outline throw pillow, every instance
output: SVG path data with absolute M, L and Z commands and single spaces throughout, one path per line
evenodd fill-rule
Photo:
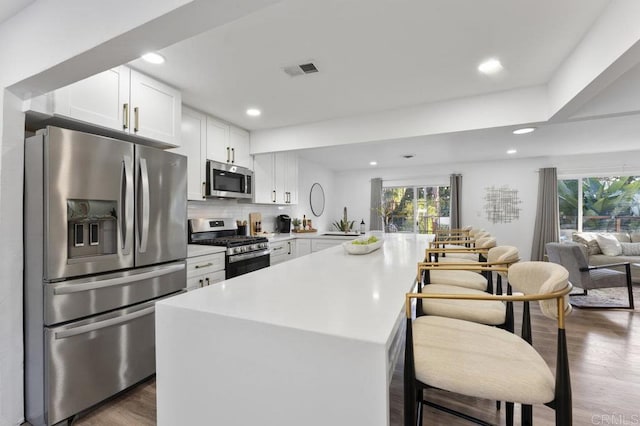
M 595 236 L 593 233 L 588 233 L 582 232 L 584 233 L 574 233 L 572 236 L 572 241 L 582 244 L 586 247 L 588 255 L 594 255 L 602 253 L 601 249 Z
M 616 237 L 610 234 L 597 234 L 596 237 L 598 244 L 602 251 L 602 253 L 608 256 L 618 256 L 622 254 L 622 247 L 620 242 L 616 238 Z
M 622 254 L 622 255 L 627 256 L 640 256 L 640 242 L 633 243 L 629 243 L 621 242 Z

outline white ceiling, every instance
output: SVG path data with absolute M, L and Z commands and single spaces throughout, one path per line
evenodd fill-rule
M 457 102 L 476 95 L 503 94 L 518 88 L 543 88 L 559 74 L 578 45 L 591 36 L 607 46 L 609 41 L 588 33 L 616 6 L 633 7 L 631 2 L 622 4 L 608 0 L 482 0 L 285 0 L 161 50 L 168 62 L 157 67 L 136 59 L 131 66 L 181 89 L 185 104 L 255 132 L 259 132 L 364 116 L 426 105 L 438 108 L 448 101 Z M 517 158 L 638 149 L 636 141 L 640 128 L 640 119 L 634 114 L 640 111 L 640 67 L 636 67 L 595 97 L 572 116 L 582 121 L 533 123 L 540 128 L 535 133 L 517 137 L 511 134 L 514 126 L 396 139 L 302 150 L 300 156 L 338 171 L 368 167 L 368 161 L 377 160 L 380 167 L 397 167 L 498 158 Z M 494 78 L 478 74 L 475 67 L 488 57 L 499 57 L 506 70 Z M 321 72 L 292 78 L 285 74 L 282 68 L 312 60 Z M 28 0 L 4 0 L 0 5 L 0 22 L 32 2 Z M 259 107 L 263 116 L 253 119 L 244 114 L 247 107 Z M 519 152 L 511 157 L 504 152 L 513 147 Z M 412 159 L 401 158 L 405 154 L 415 155 Z
M 19 11 L 35 1 L 36 0 L 2 0 L 0 3 L 0 24 L 15 14 Z
M 355 115 L 545 83 L 593 24 L 609 0 L 518 0 L 428 0 L 285 0 L 250 15 L 169 47 L 161 51 L 168 61 L 161 66 L 154 66 L 139 60 L 132 62 L 133 66 L 180 88 L 185 103 L 250 130 L 279 127 Z M 498 56 L 506 69 L 499 77 L 488 77 L 479 74 L 475 69 L 482 60 Z M 283 72 L 283 67 L 303 63 L 312 59 L 321 72 L 292 78 Z M 245 110 L 253 105 L 264 111 L 260 118 L 246 117 Z

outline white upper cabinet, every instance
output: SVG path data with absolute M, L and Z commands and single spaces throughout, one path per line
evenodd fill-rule
M 281 204 L 297 204 L 298 200 L 298 163 L 297 156 L 293 153 L 283 152 L 279 153 L 260 154 L 254 156 L 254 169 L 255 191 L 254 201 L 258 203 Z
M 251 168 L 252 164 L 252 160 L 250 154 L 250 135 L 248 131 L 231 125 L 229 133 L 229 145 L 231 149 L 231 163 L 242 166 L 242 167 Z
M 273 204 L 277 202 L 276 194 L 275 167 L 275 154 L 260 154 L 258 155 L 254 155 L 253 163 L 254 179 L 254 202 L 256 203 Z
M 123 66 L 106 71 L 64 87 L 53 92 L 53 113 L 115 130 L 124 130 L 125 117 L 124 117 L 125 107 L 129 102 L 130 69 Z
M 173 149 L 171 151 L 187 156 L 188 160 L 187 165 L 187 176 L 188 180 L 187 187 L 187 198 L 190 200 L 203 200 L 205 193 L 206 172 L 205 168 L 206 152 L 206 116 L 192 109 L 182 106 L 181 144 L 179 148 Z
M 43 112 L 48 113 L 131 135 L 147 138 L 160 143 L 166 147 L 177 147 L 180 143 L 181 111 L 181 93 L 177 90 L 125 66 L 120 66 L 87 78 L 52 92 L 52 110 Z
M 223 163 L 233 164 L 251 169 L 252 165 L 250 154 L 250 141 L 249 132 L 211 117 L 207 117 L 207 159 L 214 160 Z
M 130 90 L 130 101 L 129 112 L 130 116 L 129 131 L 137 135 L 168 143 L 175 146 L 180 146 L 181 112 L 181 94 L 178 90 L 131 69 Z
M 296 154 L 288 152 L 276 154 L 276 166 L 279 158 L 280 164 L 281 162 L 284 176 L 284 180 L 281 187 L 282 195 L 285 204 L 298 204 L 298 159 Z

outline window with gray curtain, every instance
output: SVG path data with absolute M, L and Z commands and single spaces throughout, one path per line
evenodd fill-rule
M 531 260 L 536 261 L 540 261 L 544 260 L 545 248 L 545 244 L 549 242 L 557 242 L 559 239 L 559 221 L 558 198 L 557 168 L 544 168 L 539 170 L 539 180 L 537 206 L 532 248 L 531 253 Z
M 372 178 L 371 181 L 371 188 L 370 221 L 370 230 L 383 230 L 382 219 L 378 211 L 381 206 L 382 182 L 382 178 Z
M 460 229 L 461 227 L 460 213 L 462 176 L 461 174 L 451 174 L 450 177 L 450 226 L 451 229 Z

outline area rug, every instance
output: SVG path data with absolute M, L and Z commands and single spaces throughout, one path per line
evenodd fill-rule
M 573 306 L 577 308 L 588 308 L 600 306 L 607 308 L 626 308 L 628 305 L 628 292 L 626 287 L 615 287 L 613 288 L 609 288 L 589 290 L 587 296 L 577 295 L 573 295 L 570 297 L 570 301 Z M 634 284 L 633 287 L 634 300 L 636 309 L 640 309 L 640 284 Z M 582 292 L 580 288 L 574 289 L 574 293 Z

